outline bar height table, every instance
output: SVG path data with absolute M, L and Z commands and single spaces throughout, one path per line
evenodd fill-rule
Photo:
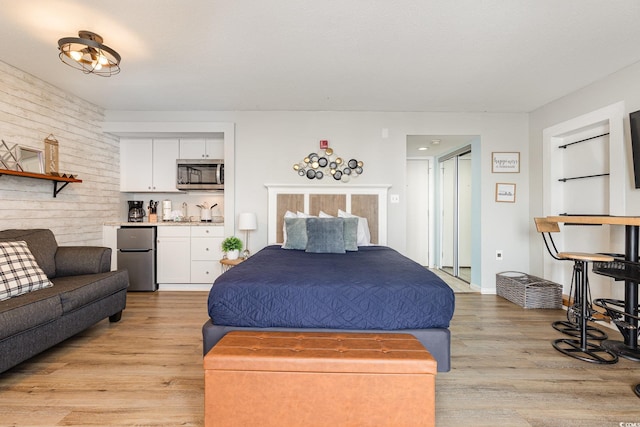
M 584 216 L 563 215 L 559 216 L 548 216 L 547 220 L 554 222 L 587 225 L 625 225 L 625 261 L 637 263 L 639 252 L 638 248 L 639 242 L 640 217 L 616 216 Z M 612 340 L 606 340 L 602 342 L 602 346 L 625 358 L 636 361 L 640 361 L 640 350 L 638 347 L 638 322 L 637 318 L 625 316 L 625 321 L 631 325 L 631 329 L 625 330 L 619 327 L 619 329 L 624 338 L 623 342 Z M 637 317 L 638 313 L 638 282 L 625 279 L 625 312 Z

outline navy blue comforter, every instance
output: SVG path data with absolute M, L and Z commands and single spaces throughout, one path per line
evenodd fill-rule
M 268 246 L 237 266 L 218 277 L 209 293 L 208 312 L 214 324 L 227 326 L 396 330 L 407 329 L 447 328 L 454 312 L 454 294 L 450 287 L 433 273 L 390 248 L 382 246 L 360 247 L 359 251 L 342 254 L 315 254 L 294 250 L 285 250 L 277 246 Z

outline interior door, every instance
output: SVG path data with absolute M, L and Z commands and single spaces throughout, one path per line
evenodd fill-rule
M 469 283 L 471 279 L 471 224 L 472 220 L 471 197 L 471 148 L 469 146 L 439 158 L 440 182 L 440 259 L 438 265 L 440 269 Z
M 441 199 L 441 222 L 441 239 L 440 246 L 441 250 L 439 268 L 444 271 L 454 276 L 457 276 L 456 255 L 455 257 L 457 240 L 456 235 L 457 212 L 456 201 L 456 158 L 452 157 L 440 163 L 440 177 L 441 189 L 440 193 Z
M 434 265 L 430 263 L 430 214 L 429 210 L 430 190 L 430 174 L 431 160 L 425 159 L 408 159 L 406 171 L 407 173 L 407 227 L 406 246 L 407 256 L 418 263 L 424 266 Z

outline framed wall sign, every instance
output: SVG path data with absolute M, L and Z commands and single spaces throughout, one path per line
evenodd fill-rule
M 516 183 L 496 183 L 495 198 L 496 202 L 502 202 L 515 203 L 516 193 Z
M 520 173 L 520 152 L 492 152 L 492 173 Z

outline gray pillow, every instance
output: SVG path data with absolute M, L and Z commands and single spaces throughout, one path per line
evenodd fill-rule
M 315 253 L 345 253 L 344 228 L 344 218 L 307 218 L 307 240 L 306 252 Z
M 286 239 L 285 244 L 281 247 L 284 249 L 301 250 L 305 250 L 307 246 L 307 235 L 306 218 L 284 218 L 286 234 Z
M 344 218 L 344 245 L 346 251 L 358 251 L 357 238 L 358 225 L 359 219 L 355 217 L 351 218 Z

